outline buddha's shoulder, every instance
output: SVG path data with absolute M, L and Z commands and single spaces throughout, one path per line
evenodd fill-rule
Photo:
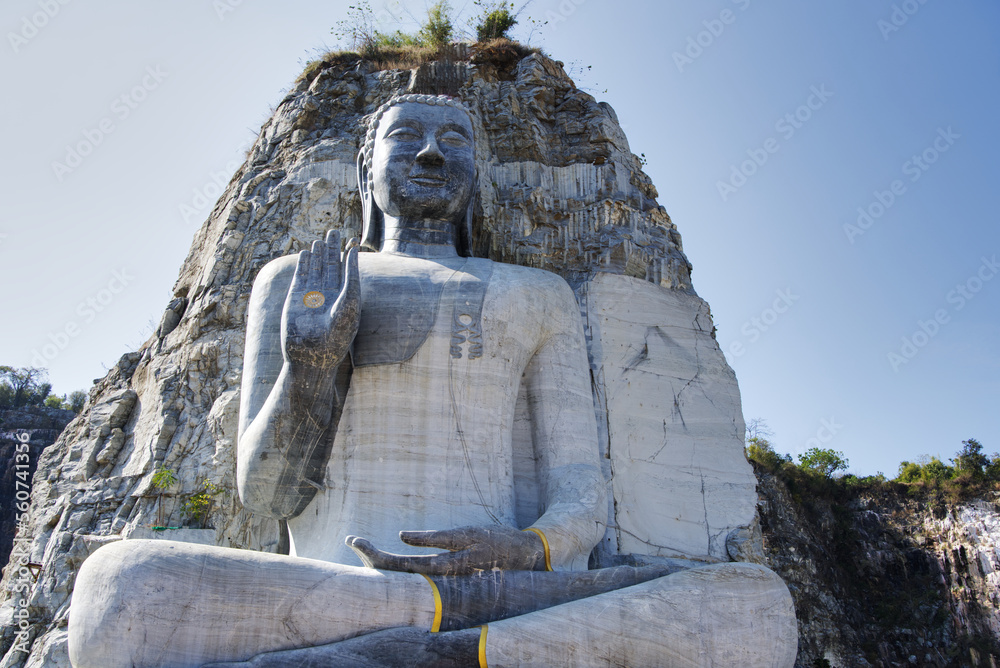
M 514 299 L 530 299 L 551 304 L 562 303 L 575 308 L 576 302 L 572 287 L 559 275 L 543 269 L 522 266 L 477 259 L 476 262 L 490 263 L 492 271 L 490 284 L 500 293 Z
M 536 287 L 541 290 L 548 290 L 571 291 L 567 282 L 559 275 L 544 269 L 523 266 L 497 262 L 477 258 L 472 261 L 479 263 L 488 263 L 492 268 L 493 275 L 502 280 L 521 283 Z
M 269 283 L 276 281 L 286 280 L 290 282 L 297 264 L 298 254 L 291 254 L 274 259 L 265 264 L 258 273 L 254 281 L 255 285 Z

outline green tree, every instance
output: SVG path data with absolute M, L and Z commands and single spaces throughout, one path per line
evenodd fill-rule
M 982 452 L 982 445 L 973 437 L 962 442 L 963 446 L 954 459 L 955 468 L 958 473 L 967 473 L 971 475 L 972 479 L 977 480 L 983 479 L 986 467 L 990 465 L 990 461 Z
M 6 391 L 0 392 L 0 397 L 5 403 L 0 407 L 9 408 L 18 408 L 28 405 L 42 405 L 51 391 L 51 384 L 43 382 L 47 374 L 46 368 L 26 367 L 16 368 L 9 366 L 0 366 L 0 385 L 5 387 Z
M 454 32 L 451 14 L 451 8 L 447 0 L 440 0 L 428 9 L 426 22 L 422 25 L 418 34 L 422 43 L 437 48 L 447 45 L 451 40 Z
M 917 463 L 906 461 L 902 461 L 899 466 L 899 473 L 896 479 L 897 481 L 905 483 L 914 483 L 921 479 L 922 467 Z
M 69 394 L 68 402 L 69 404 L 69 409 L 77 413 L 81 412 L 87 400 L 87 393 L 82 390 L 78 390 Z
M 776 470 L 786 463 L 791 462 L 791 456 L 787 454 L 781 455 L 777 453 L 768 437 L 773 437 L 773 433 L 763 418 L 753 418 L 746 425 L 746 440 L 745 453 L 748 459 L 757 463 L 772 471 Z
M 842 452 L 822 448 L 812 447 L 804 454 L 799 456 L 799 467 L 808 470 L 818 473 L 823 476 L 828 478 L 838 471 L 848 469 L 849 463 Z
M 1000 453 L 995 452 L 986 468 L 985 474 L 988 480 L 995 482 L 1000 482 Z
M 163 496 L 177 481 L 177 477 L 175 472 L 161 463 L 158 466 L 151 479 L 152 486 L 158 490 L 157 497 L 157 526 L 163 526 L 165 521 L 163 514 Z
M 50 395 L 45 398 L 44 404 L 46 407 L 58 409 L 65 409 L 67 405 L 65 402 L 65 397 L 60 397 L 57 395 Z
M 182 513 L 189 518 L 192 523 L 201 528 L 206 528 L 206 523 L 210 515 L 214 502 L 214 497 L 222 493 L 223 490 L 210 482 L 206 482 L 200 491 L 190 496 L 183 502 Z
M 175 472 L 171 469 L 166 467 L 161 463 L 157 468 L 151 480 L 152 485 L 158 489 L 164 491 L 168 489 L 178 481 Z
M 954 475 L 955 471 L 952 467 L 946 465 L 936 457 L 932 457 L 929 462 L 922 467 L 921 474 L 922 479 L 926 481 L 943 481 L 951 479 Z
M 487 3 L 482 0 L 477 0 L 474 4 L 484 10 L 475 26 L 477 41 L 482 42 L 499 38 L 508 38 L 508 32 L 517 22 L 516 15 L 513 11 L 514 3 L 502 2 L 498 3 Z

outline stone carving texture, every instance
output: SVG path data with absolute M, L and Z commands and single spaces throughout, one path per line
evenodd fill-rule
M 361 207 L 356 188 L 355 157 L 362 138 L 362 118 L 397 93 L 407 90 L 417 78 L 410 71 L 373 71 L 364 63 L 329 69 L 297 84 L 281 103 L 193 241 L 157 334 L 137 352 L 126 355 L 92 390 L 88 409 L 43 453 L 34 483 L 29 529 L 33 558 L 45 567 L 30 597 L 33 645 L 29 657 L 11 649 L 12 633 L 5 625 L 0 666 L 66 666 L 66 618 L 75 575 L 84 559 L 100 546 L 126 535 L 141 535 L 163 510 L 174 524 L 180 520 L 179 506 L 155 494 L 151 478 L 159 464 L 178 471 L 177 498 L 195 493 L 211 482 L 222 490 L 209 519 L 218 544 L 268 551 L 279 550 L 278 523 L 246 512 L 235 494 L 235 447 L 247 305 L 253 279 L 267 262 L 300 250 L 329 228 L 343 227 L 345 236 L 360 236 Z M 645 486 L 672 490 L 683 529 L 675 540 L 636 526 L 627 502 L 603 549 L 616 554 L 619 540 L 631 551 L 653 555 L 726 558 L 726 533 L 753 520 L 752 502 L 739 501 L 730 515 L 712 516 L 706 504 L 751 493 L 753 482 L 737 445 L 743 430 L 735 381 L 712 337 L 707 307 L 694 294 L 679 235 L 629 146 L 612 109 L 576 88 L 557 62 L 532 54 L 502 78 L 490 66 L 449 68 L 446 79 L 476 119 L 479 201 L 475 210 L 473 244 L 476 256 L 553 271 L 567 279 L 584 305 L 591 343 L 602 343 L 614 329 L 628 329 L 630 346 L 647 345 L 643 327 L 666 327 L 681 361 L 649 374 L 663 376 L 649 387 L 672 388 L 667 424 L 643 424 L 636 444 L 621 442 L 636 396 L 621 389 L 619 380 L 641 372 L 617 351 L 599 352 L 592 364 L 606 379 L 596 385 L 608 421 L 604 443 L 617 476 L 626 460 L 615 448 L 664 446 L 648 463 L 653 475 L 633 474 L 635 497 Z M 656 306 L 669 321 L 637 328 L 614 322 L 630 318 L 608 303 L 627 276 L 631 285 L 666 289 Z M 673 464 L 718 436 L 723 443 L 710 464 L 686 467 L 671 473 Z M 12 614 L 9 573 L 0 585 L 0 621 Z M 465 342 L 463 353 L 474 353 L 473 341 Z M 425 67 L 422 76 L 433 82 L 434 72 Z M 661 346 L 659 334 L 648 345 Z
M 735 376 L 724 360 L 711 334 L 712 326 L 707 304 L 690 292 L 664 290 L 634 278 L 602 273 L 580 286 L 585 308 L 599 412 L 604 415 L 606 456 L 610 459 L 614 500 L 615 538 L 620 553 L 662 556 L 729 559 L 725 541 L 731 531 L 750 524 L 756 511 L 755 476 L 741 453 L 743 422 Z

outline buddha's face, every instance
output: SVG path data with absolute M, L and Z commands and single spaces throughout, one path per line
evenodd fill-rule
M 457 221 L 463 215 L 474 192 L 475 170 L 472 127 L 468 115 L 459 109 L 448 106 L 433 106 L 421 103 L 404 103 L 389 108 L 380 121 L 373 148 L 372 163 L 373 196 L 376 204 L 385 214 L 400 219 L 428 219 Z

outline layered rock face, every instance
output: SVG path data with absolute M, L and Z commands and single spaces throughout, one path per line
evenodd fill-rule
M 994 502 L 979 501 L 957 506 L 919 501 L 892 487 L 845 494 L 838 500 L 792 488 L 777 475 L 759 469 L 760 513 L 768 565 L 787 582 L 795 603 L 800 639 L 796 666 L 993 666 L 1000 662 L 1000 572 L 1000 507 Z
M 356 183 L 356 156 L 364 131 L 363 118 L 396 93 L 453 93 L 473 111 L 480 192 L 472 231 L 476 256 L 558 272 L 574 287 L 587 335 L 606 472 L 612 485 L 611 528 L 594 559 L 603 565 L 622 555 L 720 560 L 760 552 L 754 546 L 755 480 L 742 452 L 743 422 L 736 379 L 715 342 L 709 308 L 694 292 L 679 236 L 608 105 L 575 88 L 558 63 L 536 53 L 508 67 L 459 61 L 424 65 L 414 70 L 378 71 L 358 60 L 326 68 L 298 83 L 282 101 L 192 244 L 157 333 L 136 353 L 126 355 L 92 391 L 88 408 L 42 456 L 35 482 L 27 536 L 42 573 L 29 594 L 31 654 L 18 651 L 9 628 L 4 631 L 1 666 L 66 666 L 66 618 L 74 577 L 84 559 L 102 544 L 123 538 L 156 536 L 266 551 L 279 550 L 279 526 L 243 510 L 235 490 L 235 448 L 247 304 L 254 276 L 269 260 L 301 250 L 330 228 L 343 228 L 345 238 L 360 235 L 361 208 Z M 201 492 L 212 498 L 206 515 L 194 524 L 212 528 L 154 531 L 152 527 L 193 524 L 180 510 Z M 10 620 L 16 608 L 8 572 L 2 584 L 2 619 Z M 165 466 L 179 478 L 167 491 L 154 485 L 154 475 Z
M 71 411 L 38 406 L 27 406 L 22 408 L 0 411 L 0 474 L 0 544 L 0 564 L 7 565 L 16 528 L 17 508 L 17 493 L 29 490 L 31 478 L 36 470 L 39 456 L 44 449 L 55 442 L 61 431 L 77 415 Z

